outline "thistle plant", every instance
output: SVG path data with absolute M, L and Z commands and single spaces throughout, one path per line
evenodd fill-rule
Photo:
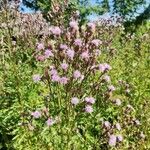
M 109 72 L 113 69 L 110 64 L 111 57 L 109 53 L 104 60 L 102 56 L 106 55 L 105 48 L 106 46 L 108 49 L 105 39 L 99 37 L 99 26 L 94 23 L 90 22 L 80 28 L 77 20 L 71 20 L 67 28 L 62 26 L 49 26 L 48 35 L 42 40 L 36 42 L 33 58 L 37 63 L 37 69 L 33 71 L 32 81 L 35 86 L 42 87 L 46 90 L 43 92 L 39 90 L 37 91 L 40 95 L 41 99 L 40 105 L 25 112 L 26 116 L 24 117 L 24 127 L 29 130 L 34 134 L 38 134 L 42 139 L 44 138 L 47 146 L 56 149 L 62 148 L 69 149 L 82 149 L 82 144 L 76 145 L 75 139 L 85 143 L 83 148 L 102 147 L 106 143 L 111 146 L 119 145 L 123 140 L 120 130 L 121 130 L 120 124 L 117 123 L 117 128 L 105 131 L 105 126 L 103 127 L 106 121 L 115 122 L 119 122 L 120 121 L 118 113 L 120 110 L 119 106 L 121 103 L 117 98 L 115 105 L 113 98 L 117 89 L 113 84 Z M 49 132 L 53 135 L 47 138 L 42 136 Z M 106 118 L 101 122 L 101 118 Z M 118 127 L 119 134 L 116 131 Z M 58 137 L 54 138 L 56 133 Z M 118 134 L 118 135 L 112 135 L 110 134 Z M 111 112 L 115 110 L 115 112 Z

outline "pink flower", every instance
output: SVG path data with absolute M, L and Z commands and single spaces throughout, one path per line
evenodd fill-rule
M 57 36 L 61 34 L 61 32 L 62 32 L 60 28 L 56 26 L 57 27 L 54 27 L 50 28 L 50 32 L 51 31 L 53 35 L 57 35 Z
M 41 112 L 37 111 L 35 111 L 30 114 L 35 118 L 40 118 L 41 116 Z
M 112 81 L 110 80 L 110 76 L 106 75 L 105 75 L 103 79 L 107 82 L 108 82 Z
M 38 43 L 37 46 L 37 50 L 41 50 L 45 48 L 44 47 L 43 43 Z
M 108 121 L 104 121 L 104 127 L 107 127 L 105 128 L 110 129 L 111 125 L 112 124 Z
M 86 51 L 81 54 L 81 58 L 84 59 L 88 60 L 90 56 L 89 57 L 89 53 L 90 52 Z
M 68 57 L 69 57 L 72 61 L 75 54 L 74 50 L 69 49 L 68 51 L 67 49 L 67 53 L 66 53 Z
M 44 53 L 46 58 L 53 57 L 54 56 L 52 52 L 51 51 L 47 49 Z
M 80 39 L 75 39 L 74 45 L 76 46 L 80 46 L 78 47 L 82 46 L 82 40 Z
M 95 99 L 92 97 L 86 97 L 85 100 L 87 103 L 94 104 L 95 103 Z
M 59 82 L 60 81 L 60 77 L 56 74 L 54 74 L 51 76 L 51 80 L 54 82 Z
M 105 63 L 103 64 L 99 64 L 99 70 L 102 72 L 104 72 L 111 69 L 111 66 L 109 64 Z
M 95 30 L 95 24 L 91 22 L 90 21 L 87 25 L 90 29 L 93 33 Z
M 45 60 L 45 56 L 41 55 L 40 55 L 35 58 L 39 61 L 44 61 Z
M 108 86 L 109 91 L 111 91 L 111 92 L 115 90 L 115 87 L 113 85 L 109 85 L 111 86 Z
M 116 123 L 116 127 L 118 131 L 119 130 L 120 132 L 121 128 L 121 127 L 119 123 Z
M 115 99 L 116 105 L 120 106 L 121 104 L 121 100 L 120 99 L 116 99 L 116 101 Z
M 98 39 L 95 39 L 91 41 L 92 44 L 97 47 L 101 44 L 103 43 Z
M 61 68 L 65 70 L 65 72 L 68 68 L 68 64 L 64 63 L 62 63 L 61 66 Z
M 58 73 L 56 69 L 51 69 L 50 71 L 50 75 L 57 75 Z
M 117 137 L 114 135 L 110 135 L 109 140 L 109 142 L 108 142 L 110 146 L 115 146 L 116 145 Z
M 68 49 L 68 46 L 65 44 L 60 44 L 60 49 L 64 50 Z
M 71 21 L 69 24 L 71 28 L 76 29 L 74 30 L 78 30 L 78 22 L 74 21 Z
M 87 105 L 85 108 L 85 111 L 88 113 L 92 113 L 93 111 L 93 109 L 91 105 Z
M 105 66 L 103 64 L 99 64 L 99 70 L 102 72 L 106 71 L 105 70 Z
M 77 105 L 79 103 L 79 99 L 77 97 L 73 97 L 71 100 L 71 102 L 73 105 Z
M 105 70 L 111 70 L 111 66 L 109 64 L 105 63 L 104 64 Z
M 117 134 L 117 140 L 120 142 L 124 141 L 123 140 L 123 136 L 119 134 L 118 136 Z
M 34 76 L 33 74 L 33 81 L 35 82 L 39 82 L 41 80 L 41 76 L 39 74 L 35 74 Z
M 66 84 L 67 84 L 69 79 L 66 77 L 61 77 L 59 80 L 60 83 L 65 85 Z
M 50 118 L 48 118 L 48 120 L 46 122 L 47 126 L 52 126 L 55 122 L 56 121 Z
M 73 74 L 74 78 L 77 79 L 81 77 L 81 74 L 79 70 L 75 70 L 75 72 Z

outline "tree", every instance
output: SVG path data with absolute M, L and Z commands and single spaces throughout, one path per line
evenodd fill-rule
M 111 12 L 112 16 L 114 14 L 119 14 L 119 16 L 121 16 L 125 23 L 125 25 L 131 25 L 135 24 L 136 27 L 142 23 L 142 22 L 150 17 L 150 4 L 146 9 L 145 6 L 145 5 L 147 1 L 145 0 L 111 0 L 113 1 L 107 0 L 95 0 L 95 2 L 93 5 L 90 0 L 64 0 L 63 2 L 60 0 L 23 0 L 23 4 L 35 10 L 40 10 L 44 13 L 47 13 L 48 11 L 53 9 L 55 7 L 52 5 L 61 4 L 62 7 L 64 5 L 61 3 L 66 3 L 67 5 L 65 6 L 68 6 L 64 9 L 68 14 L 70 17 L 70 12 L 73 10 L 79 10 L 80 12 L 81 21 L 82 23 L 86 21 L 88 15 L 93 14 L 101 15 L 107 12 Z M 141 6 L 145 8 L 145 9 L 143 12 L 136 17 L 135 16 L 136 12 L 137 13 Z

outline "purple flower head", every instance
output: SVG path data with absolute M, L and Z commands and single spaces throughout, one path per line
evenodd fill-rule
M 85 108 L 85 111 L 88 113 L 92 113 L 93 111 L 93 109 L 91 105 L 87 105 Z
M 77 79 L 81 77 L 81 74 L 79 70 L 75 70 L 73 74 L 74 78 Z
M 117 140 L 120 142 L 124 141 L 123 140 L 123 136 L 119 134 L 118 136 L 117 134 Z
M 39 82 L 41 80 L 41 76 L 39 74 L 35 74 L 34 76 L 33 74 L 33 81 L 35 82 Z
M 103 125 L 104 123 L 104 128 L 105 126 L 108 130 L 109 129 L 111 128 L 111 123 L 108 121 L 104 121 Z
M 91 41 L 92 44 L 97 47 L 101 44 L 103 43 L 98 39 L 95 39 Z
M 84 59 L 88 60 L 90 56 L 89 57 L 89 53 L 90 52 L 86 51 L 81 54 L 81 58 Z
M 54 56 L 52 52 L 50 52 L 52 51 L 47 49 L 44 53 L 46 58 L 53 57 Z
M 87 25 L 90 29 L 93 33 L 95 30 L 95 24 L 91 22 L 90 21 Z
M 117 137 L 114 135 L 110 135 L 109 140 L 109 142 L 108 142 L 110 146 L 115 146 L 116 145 Z
M 116 105 L 120 106 L 121 104 L 121 100 L 120 99 L 116 99 L 115 101 Z
M 111 66 L 109 64 L 105 63 L 103 64 L 99 64 L 99 70 L 102 72 L 106 71 L 111 69 Z
M 45 56 L 41 55 L 40 55 L 36 57 L 36 60 L 41 61 L 41 62 L 45 60 Z
M 37 49 L 38 51 L 44 49 L 44 44 L 42 43 L 38 43 L 37 45 Z
M 65 85 L 66 84 L 67 84 L 69 79 L 66 77 L 61 77 L 59 80 L 60 83 Z
M 65 44 L 60 44 L 60 49 L 65 50 L 69 49 L 67 48 L 69 47 Z
M 99 66 L 98 66 L 100 71 L 103 72 L 105 71 L 105 66 L 103 64 L 99 64 Z
M 112 81 L 110 80 L 110 76 L 106 75 L 105 75 L 103 79 L 107 82 L 108 82 Z
M 113 85 L 109 85 L 111 86 L 108 86 L 109 91 L 111 91 L 111 92 L 115 90 L 115 87 Z
M 68 68 L 68 64 L 64 63 L 63 64 L 62 62 L 61 67 L 63 70 L 67 71 Z
M 72 61 L 75 54 L 74 50 L 69 49 L 69 51 L 68 49 L 66 53 L 68 57 L 69 57 Z
M 95 102 L 95 98 L 91 97 L 86 97 L 85 100 L 87 103 L 94 104 Z
M 53 35 L 57 35 L 57 36 L 61 34 L 61 32 L 62 32 L 60 28 L 56 26 L 57 27 L 54 27 L 50 28 L 50 32 L 51 31 Z
M 105 70 L 111 70 L 111 66 L 109 64 L 105 63 L 104 64 Z
M 82 46 L 82 40 L 80 39 L 75 39 L 74 44 L 76 46 L 80 46 L 78 47 Z
M 120 132 L 121 128 L 121 127 L 119 123 L 116 123 L 116 127 L 118 131 L 119 130 Z
M 79 103 L 79 99 L 77 97 L 73 97 L 71 100 L 71 102 L 73 105 L 77 105 Z
M 74 30 L 78 30 L 78 22 L 74 21 L 71 21 L 69 24 L 71 28 L 76 29 Z
M 58 73 L 56 69 L 51 69 L 50 71 L 50 75 L 57 75 Z
M 55 124 L 55 120 L 54 120 L 50 118 L 48 118 L 48 120 L 46 122 L 47 126 L 53 126 L 51 125 Z
M 59 82 L 60 80 L 60 79 L 59 75 L 55 74 L 54 73 L 51 77 L 51 80 L 54 82 Z
M 35 111 L 30 114 L 35 118 L 40 118 L 41 116 L 41 112 L 37 111 Z

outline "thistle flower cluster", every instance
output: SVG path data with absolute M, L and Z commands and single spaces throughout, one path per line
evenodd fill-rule
M 44 68 L 42 72 L 43 75 L 37 74 L 33 74 L 33 82 L 38 83 L 43 82 L 52 89 L 50 90 L 53 91 L 53 87 L 57 85 L 57 89 L 63 89 L 62 92 L 67 93 L 67 97 L 62 96 L 65 94 L 58 94 L 60 99 L 65 99 L 65 101 L 70 101 L 68 106 L 64 107 L 71 107 L 70 105 L 77 106 L 75 107 L 80 107 L 82 111 L 91 114 L 97 111 L 97 107 L 94 103 L 99 103 L 99 99 L 101 87 L 105 86 L 105 91 L 103 91 L 104 97 L 107 97 L 107 94 L 112 93 L 117 89 L 111 84 L 111 78 L 108 74 L 112 68 L 109 63 L 98 61 L 102 54 L 101 50 L 103 49 L 103 43 L 104 43 L 103 39 L 99 39 L 97 33 L 96 34 L 97 29 L 95 23 L 89 23 L 84 27 L 80 28 L 76 20 L 72 20 L 69 24 L 67 29 L 62 26 L 53 26 L 49 27 L 49 34 L 45 40 L 46 41 L 40 41 L 36 44 L 34 53 L 34 57 L 38 64 Z
M 104 121 L 103 124 L 103 129 L 105 134 L 107 135 L 108 143 L 110 146 L 115 146 L 121 142 L 123 142 L 123 137 L 121 133 L 122 129 L 120 123 L 116 122 L 118 123 L 114 123 L 116 124 L 114 125 L 108 121 Z M 115 134 L 113 133 L 116 132 Z
M 46 92 L 42 93 L 43 91 L 38 92 L 46 98 L 41 102 L 45 109 L 32 109 L 29 114 L 26 120 L 28 129 L 33 132 L 41 130 L 43 125 L 49 128 L 53 128 L 65 123 L 70 125 L 70 118 L 76 118 L 72 124 L 75 131 L 79 129 L 80 122 L 82 119 L 81 115 L 89 121 L 94 120 L 94 116 L 102 113 L 104 108 L 109 109 L 109 107 L 114 107 L 118 109 L 122 108 L 122 99 L 114 97 L 118 87 L 113 84 L 110 73 L 113 68 L 108 60 L 113 57 L 113 55 L 109 55 L 112 49 L 111 44 L 113 33 L 109 29 L 113 26 L 108 26 L 104 27 L 98 23 L 90 22 L 80 28 L 78 21 L 73 18 L 69 23 L 67 28 L 59 25 L 55 26 L 54 25 L 50 26 L 46 23 L 41 24 L 39 20 L 35 26 L 36 30 L 34 34 L 40 31 L 38 34 L 43 34 L 42 38 L 36 40 L 36 44 L 34 45 L 33 58 L 36 63 L 37 70 L 32 75 L 33 84 L 38 87 L 46 88 Z M 111 146 L 117 146 L 122 144 L 124 140 L 122 129 L 123 124 L 117 123 L 113 124 L 107 121 L 106 120 L 103 124 L 104 138 L 106 143 Z M 29 33 L 31 31 L 25 30 L 27 21 L 32 16 L 25 15 L 22 20 L 23 24 L 22 29 L 16 32 L 24 30 Z M 140 126 L 140 121 L 135 118 L 127 122 L 133 125 Z M 119 80 L 120 85 L 125 87 L 126 92 L 129 92 L 130 85 Z M 108 30 L 109 35 L 107 39 L 106 39 L 99 35 Z M 102 59 L 107 54 L 108 59 Z M 139 136 L 144 137 L 143 131 Z M 33 26 L 32 30 L 34 29 L 34 25 L 29 21 Z M 126 119 L 129 117 L 125 115 Z M 40 29 L 42 29 L 42 33 L 41 33 Z
M 84 90 L 86 94 L 85 102 L 88 104 L 84 107 L 86 112 L 93 112 L 93 107 L 89 104 L 95 104 L 96 99 L 92 97 L 93 92 L 96 84 L 96 88 L 101 88 L 102 84 L 106 83 L 107 89 L 104 94 L 115 91 L 115 87 L 111 84 L 111 80 L 109 75 L 107 74 L 112 68 L 108 63 L 104 62 L 99 62 L 99 58 L 101 55 L 101 51 L 103 44 L 103 40 L 97 38 L 96 29 L 96 24 L 92 23 L 88 23 L 80 32 L 79 29 L 78 22 L 75 20 L 71 20 L 67 29 L 63 27 L 53 26 L 49 28 L 50 32 L 46 40 L 49 42 L 38 42 L 34 54 L 35 59 L 44 66 L 47 71 L 47 75 L 43 74 L 44 80 L 48 80 L 51 85 L 54 85 L 55 82 L 59 86 L 63 85 L 66 91 L 72 98 L 71 102 L 75 105 L 77 105 L 79 101 L 76 97 L 81 97 L 82 101 L 84 96 Z M 34 82 L 40 81 L 40 77 L 33 75 Z M 76 93 L 72 93 L 72 91 L 76 91 Z M 93 91 L 90 95 L 87 94 Z M 91 88 L 91 84 L 94 86 Z M 87 88 L 82 88 L 85 86 Z M 91 82 L 90 80 L 94 80 Z

